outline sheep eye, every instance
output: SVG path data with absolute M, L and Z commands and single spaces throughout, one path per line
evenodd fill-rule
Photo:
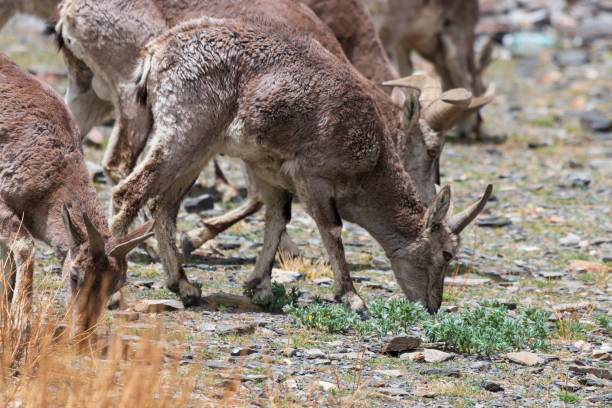
M 427 153 L 431 158 L 435 158 L 437 155 L 437 151 L 433 149 L 429 149 L 427 152 Z
M 453 258 L 453 254 L 449 252 L 445 251 L 443 251 L 443 256 L 446 262 L 448 262 Z
M 76 270 L 75 269 L 71 269 L 70 272 L 70 278 L 73 283 L 76 284 L 78 283 L 78 274 Z

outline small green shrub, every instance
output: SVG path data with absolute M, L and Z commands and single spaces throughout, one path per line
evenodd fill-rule
M 381 338 L 388 334 L 395 334 L 408 331 L 415 322 L 428 317 L 428 313 L 422 305 L 410 302 L 404 299 L 393 299 L 388 302 L 378 299 L 369 303 L 368 308 L 363 319 L 356 313 L 350 311 L 341 305 L 323 304 L 316 301 L 307 306 L 291 306 L 284 308 L 285 312 L 296 317 L 300 322 L 304 326 L 333 333 L 354 331 L 361 336 L 375 335 Z
M 549 337 L 548 313 L 529 308 L 514 316 L 510 315 L 507 308 L 498 302 L 485 302 L 481 307 L 471 310 L 462 311 L 455 314 L 438 314 L 435 318 L 424 321 L 424 327 L 427 335 L 431 341 L 444 342 L 447 348 L 459 352 L 469 354 L 480 354 L 489 356 L 496 352 L 505 350 L 520 349 L 527 347 L 534 349 L 545 349 L 549 343 L 545 340 Z
M 607 336 L 611 336 L 612 334 L 612 319 L 609 314 L 602 313 L 600 313 L 594 316 L 598 324 L 603 331 Z
M 273 313 L 281 313 L 286 305 L 294 305 L 299 297 L 300 293 L 295 286 L 291 288 L 290 292 L 287 292 L 285 288 L 282 284 L 272 283 L 272 294 L 262 298 L 257 298 L 253 300 L 253 302 L 263 307 L 265 311 Z
M 556 394 L 556 396 L 562 401 L 567 404 L 574 404 L 580 401 L 580 397 L 577 395 L 571 392 L 567 391 L 562 391 Z

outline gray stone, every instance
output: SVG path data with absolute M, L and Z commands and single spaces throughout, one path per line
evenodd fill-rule
M 559 244 L 562 246 L 577 246 L 581 240 L 581 237 L 577 235 L 572 233 L 568 233 L 567 235 L 559 240 Z
M 481 387 L 488 391 L 493 392 L 499 392 L 504 391 L 504 388 L 500 385 L 494 382 L 493 382 L 485 380 L 481 383 Z
M 183 206 L 187 212 L 192 213 L 197 213 L 213 209 L 215 201 L 214 197 L 209 194 L 202 194 L 202 195 L 184 200 Z
M 544 359 L 533 353 L 525 351 L 520 352 L 516 352 L 508 353 L 506 356 L 509 360 L 515 363 L 526 366 L 532 366 L 541 365 L 545 363 Z
M 247 347 L 235 347 L 230 351 L 230 355 L 235 357 L 238 356 L 245 356 L 257 353 L 259 351 L 255 349 Z
M 570 365 L 569 369 L 574 372 L 584 374 L 591 374 L 597 377 L 602 378 L 609 380 L 612 380 L 612 372 L 610 369 L 601 367 L 584 366 L 574 365 Z
M 446 369 L 432 368 L 430 369 L 426 369 L 421 371 L 420 374 L 425 375 L 437 375 L 442 376 L 459 378 L 461 375 L 458 369 Z
M 402 335 L 393 337 L 385 341 L 382 347 L 382 353 L 389 354 L 398 354 L 409 350 L 413 350 L 418 348 L 421 344 L 421 340 L 419 337 Z
M 184 310 L 184 307 L 181 301 L 172 299 L 148 299 L 134 305 L 133 308 L 134 311 L 142 313 L 158 313 L 175 311 Z
M 481 227 L 496 228 L 507 226 L 512 224 L 512 222 L 509 218 L 505 217 L 481 217 L 476 220 L 476 224 Z
M 490 279 L 486 278 L 468 278 L 461 276 L 454 277 L 445 277 L 445 283 L 447 286 L 468 287 L 475 287 L 483 285 L 490 282 Z
M 238 335 L 250 333 L 254 331 L 257 325 L 249 323 L 244 324 L 221 324 L 216 326 L 214 330 L 217 335 Z
M 571 49 L 558 52 L 555 54 L 554 59 L 557 64 L 561 66 L 578 66 L 586 64 L 590 61 L 589 54 L 588 52 L 583 50 L 577 49 Z
M 304 278 L 304 274 L 300 272 L 288 270 L 285 270 L 277 268 L 272 268 L 272 282 L 279 284 L 286 284 L 295 283 Z

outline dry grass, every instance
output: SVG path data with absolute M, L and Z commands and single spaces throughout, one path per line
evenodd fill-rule
M 177 335 L 177 326 L 163 327 L 163 318 L 144 318 L 159 323 L 153 329 L 141 331 L 141 337 L 125 335 L 131 332 L 130 323 L 105 316 L 95 331 L 78 340 L 68 338 L 69 324 L 64 317 L 69 315 L 61 304 L 63 296 L 59 289 L 41 290 L 52 285 L 39 284 L 34 294 L 34 307 L 29 310 L 24 307 L 26 299 L 21 299 L 12 311 L 6 298 L 1 301 L 0 328 L 0 374 L 2 381 L 0 392 L 0 407 L 157 407 L 231 407 L 257 405 L 276 407 L 304 406 L 304 400 L 296 396 L 274 373 L 270 357 L 266 356 L 268 379 L 259 390 L 243 381 L 243 374 L 249 372 L 244 361 L 227 363 L 227 369 L 210 371 L 203 359 L 213 357 L 202 352 L 208 343 L 205 337 L 196 342 L 176 341 Z M 333 401 L 334 405 L 351 406 L 360 399 L 369 379 L 362 376 L 363 360 L 355 370 L 356 378 L 348 384 L 337 379 L 338 391 L 330 394 L 321 389 L 316 381 L 302 385 L 308 396 L 307 406 L 319 406 Z M 190 365 L 181 365 L 181 356 L 189 349 L 194 358 Z
M 310 280 L 323 277 L 333 277 L 333 274 L 330 265 L 326 263 L 324 259 L 321 258 L 315 261 L 311 259 L 305 259 L 301 256 L 297 257 L 292 257 L 279 251 L 279 262 L 282 269 L 295 271 L 303 273 Z

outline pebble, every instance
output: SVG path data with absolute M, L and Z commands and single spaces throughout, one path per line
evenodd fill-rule
M 573 233 L 570 233 L 565 236 L 559 240 L 559 244 L 562 246 L 576 246 L 580 243 L 581 239 L 582 238 Z
M 273 283 L 281 284 L 285 284 L 296 283 L 305 277 L 303 273 L 295 271 L 279 269 L 274 267 L 272 270 L 272 274 L 271 278 Z
M 485 380 L 481 383 L 481 387 L 488 391 L 493 392 L 498 392 L 505 391 L 503 387 L 497 383 L 490 381 Z
M 419 373 L 422 375 L 436 375 L 448 377 L 452 377 L 459 378 L 461 375 L 458 369 L 446 369 L 432 368 L 430 369 L 423 370 Z
M 421 340 L 419 337 L 411 336 L 407 336 L 396 336 L 386 340 L 382 347 L 382 353 L 387 354 L 397 354 L 405 352 L 405 351 L 417 349 L 421 345 Z
M 338 388 L 336 384 L 329 382 L 321 380 L 318 380 L 316 384 L 326 392 L 333 390 Z
M 574 372 L 584 374 L 591 374 L 597 377 L 602 378 L 609 380 L 612 380 L 612 371 L 608 368 L 588 366 L 574 365 L 570 365 L 569 369 Z
M 505 217 L 480 217 L 476 220 L 476 224 L 481 227 L 495 228 L 499 228 L 513 224 L 509 218 Z
M 533 353 L 525 351 L 520 352 L 513 352 L 506 355 L 507 359 L 515 363 L 526 366 L 531 366 L 542 365 L 545 361 L 544 359 Z

